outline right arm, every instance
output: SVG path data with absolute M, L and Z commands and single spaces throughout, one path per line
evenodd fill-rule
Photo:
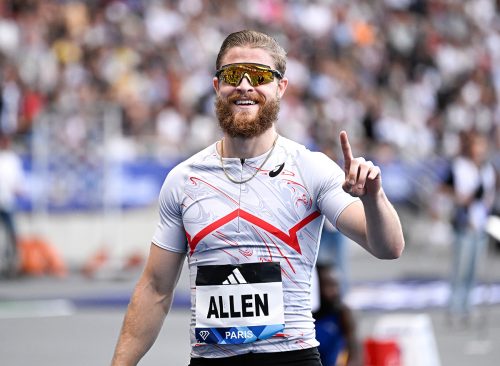
M 133 292 L 126 314 L 112 361 L 112 366 L 135 366 L 151 347 L 155 341 L 161 329 L 164 320 L 171 307 L 174 290 L 181 272 L 185 254 L 169 251 L 161 248 L 152 243 L 146 267 Z

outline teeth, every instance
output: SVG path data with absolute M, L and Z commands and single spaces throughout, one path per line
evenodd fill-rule
M 256 103 L 254 101 L 250 100 L 238 100 L 234 103 L 237 105 L 255 105 Z

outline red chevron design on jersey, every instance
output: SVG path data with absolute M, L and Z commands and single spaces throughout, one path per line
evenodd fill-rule
M 284 242 L 300 254 L 301 254 L 301 250 L 297 236 L 297 232 L 322 214 L 318 210 L 312 213 L 299 222 L 290 229 L 288 234 L 284 232 L 260 218 L 240 209 L 236 209 L 227 215 L 219 219 L 198 232 L 193 238 L 186 232 L 186 234 L 190 248 L 190 255 L 192 255 L 198 243 L 207 235 L 238 217 L 238 211 L 239 213 L 239 217 L 263 229 L 278 238 Z

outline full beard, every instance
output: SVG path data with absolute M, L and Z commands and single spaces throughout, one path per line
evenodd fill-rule
M 258 136 L 270 128 L 277 120 L 280 107 L 280 103 L 279 99 L 270 100 L 266 102 L 264 98 L 259 95 L 252 99 L 259 103 L 260 107 L 255 118 L 251 118 L 250 113 L 243 111 L 235 114 L 231 108 L 235 101 L 241 97 L 239 94 L 233 94 L 226 99 L 228 100 L 223 100 L 218 96 L 215 103 L 215 110 L 221 129 L 231 137 L 250 138 Z

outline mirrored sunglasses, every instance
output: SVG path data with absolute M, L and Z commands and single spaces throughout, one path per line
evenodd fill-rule
M 275 76 L 276 77 L 281 80 L 284 76 L 278 71 L 270 68 L 269 66 L 255 63 L 235 63 L 223 66 L 218 70 L 216 72 L 215 76 L 220 80 L 222 80 L 226 83 L 233 86 L 238 86 L 245 75 L 253 87 L 273 82 Z

